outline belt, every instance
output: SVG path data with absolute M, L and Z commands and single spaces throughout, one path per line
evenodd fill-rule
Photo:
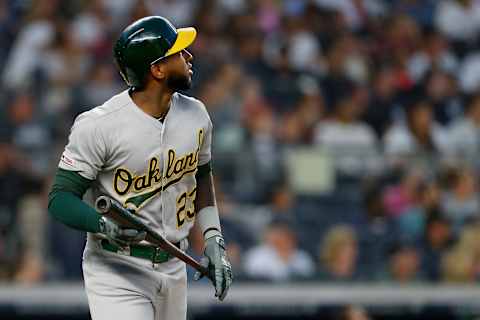
M 132 245 L 122 248 L 110 243 L 107 239 L 102 239 L 100 243 L 102 248 L 107 251 L 120 254 L 149 260 L 153 263 L 162 263 L 167 261 L 174 257 L 170 254 L 159 247 L 150 246 L 146 245 Z M 180 248 L 180 242 L 174 244 Z

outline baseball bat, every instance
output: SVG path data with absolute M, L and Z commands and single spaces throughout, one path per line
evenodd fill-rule
M 96 199 L 95 206 L 96 210 L 102 215 L 107 217 L 113 220 L 121 226 L 128 228 L 132 228 L 137 230 L 146 232 L 146 240 L 159 247 L 173 256 L 178 258 L 208 277 L 208 269 L 202 265 L 192 257 L 181 250 L 156 231 L 147 225 L 115 200 L 107 196 L 100 196 Z

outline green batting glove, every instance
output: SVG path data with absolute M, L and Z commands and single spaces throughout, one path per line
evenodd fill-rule
M 233 278 L 231 265 L 226 254 L 224 239 L 220 236 L 213 236 L 205 241 L 204 257 L 199 263 L 208 269 L 208 273 L 207 277 L 211 280 L 215 288 L 215 295 L 220 301 L 224 300 L 231 285 Z M 194 280 L 196 281 L 202 278 L 204 275 L 197 271 L 194 276 Z

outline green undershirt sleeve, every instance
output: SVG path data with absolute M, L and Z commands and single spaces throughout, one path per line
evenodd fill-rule
M 94 233 L 99 232 L 99 220 L 101 216 L 96 212 L 97 211 L 82 200 L 83 195 L 89 188 L 93 181 L 85 178 L 76 172 L 65 170 L 59 168 L 56 173 L 53 185 L 48 198 L 48 208 L 49 212 L 54 218 L 68 226 L 75 229 Z

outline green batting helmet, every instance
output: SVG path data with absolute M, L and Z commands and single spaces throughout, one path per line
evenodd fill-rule
M 164 58 L 181 51 L 190 45 L 194 40 L 196 36 L 196 30 L 192 27 L 176 29 L 168 20 L 160 16 L 149 16 L 138 20 L 127 27 L 121 34 L 114 47 L 114 56 L 121 75 L 129 87 L 138 89 L 144 86 L 146 77 L 150 70 L 150 66 L 158 62 Z

